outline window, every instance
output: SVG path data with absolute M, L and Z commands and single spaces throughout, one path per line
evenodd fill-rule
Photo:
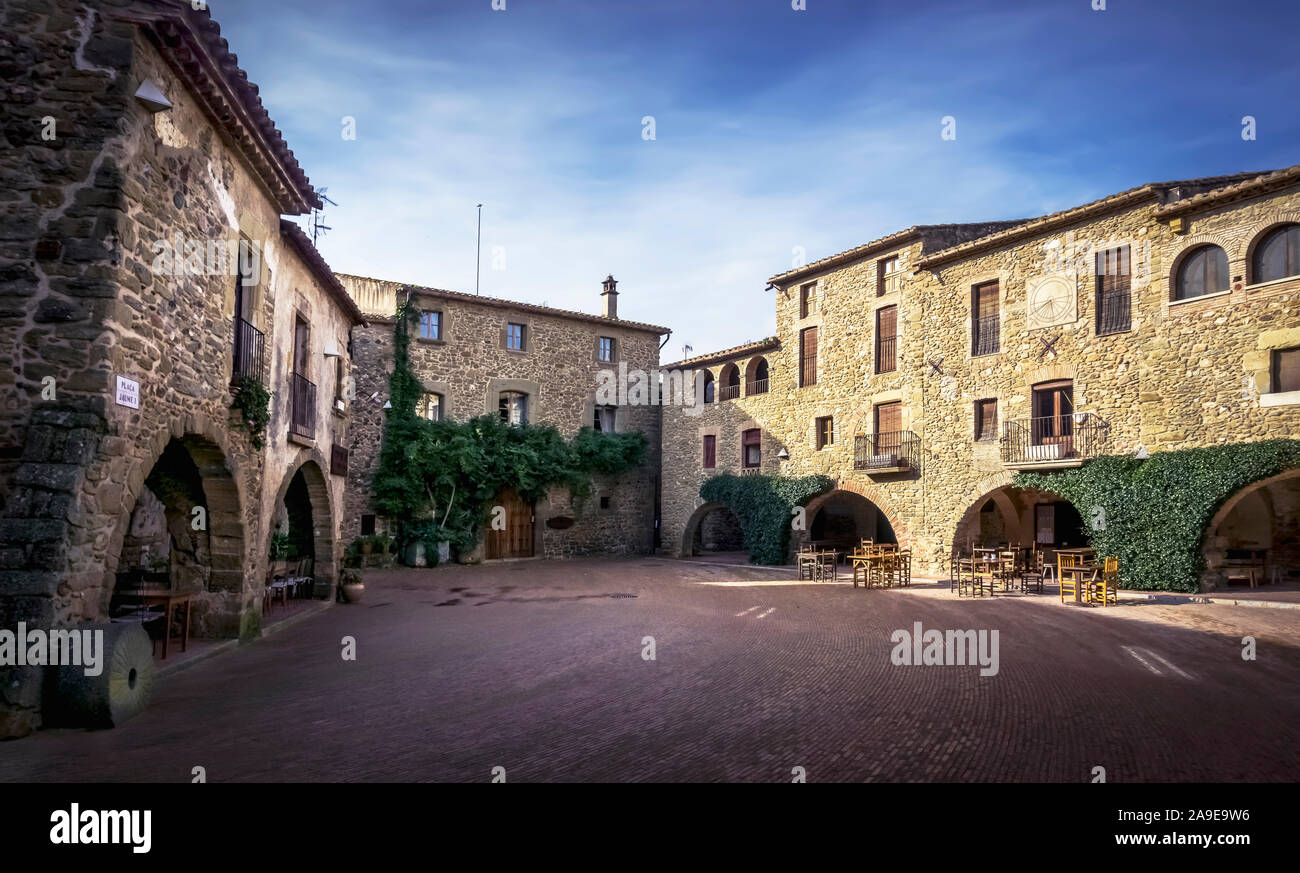
M 528 395 L 521 392 L 501 392 L 499 399 L 499 412 L 502 419 L 511 425 L 526 425 L 528 420 L 528 412 L 527 407 Z
M 594 410 L 593 429 L 599 432 L 608 433 L 614 433 L 616 429 L 616 417 L 617 407 L 610 405 L 597 405 Z
M 1300 391 L 1300 347 L 1287 349 L 1275 350 L 1271 353 L 1271 371 L 1270 388 L 1273 393 Z
M 816 448 L 819 450 L 834 444 L 834 434 L 833 417 L 828 416 L 826 417 L 820 417 L 815 420 L 816 432 Z
M 1174 300 L 1185 300 L 1229 290 L 1228 263 L 1226 253 L 1221 247 L 1214 245 L 1207 245 L 1196 249 L 1184 258 L 1177 271 Z
M 600 507 L 602 510 L 609 509 L 611 505 L 611 500 L 610 496 L 606 495 L 602 495 L 600 498 Z
M 602 362 L 612 362 L 614 359 L 614 339 L 609 337 L 600 337 L 598 340 L 598 359 Z
M 1032 387 L 1032 397 L 1031 444 L 1036 445 L 1064 443 L 1068 450 L 1073 432 L 1073 421 L 1072 380 L 1063 380 L 1056 382 L 1041 383 Z
M 348 472 L 349 451 L 345 446 L 334 445 L 331 448 L 330 469 L 331 475 L 346 476 Z
M 361 536 L 371 536 L 375 534 L 376 530 L 376 516 L 372 514 L 365 514 L 361 516 Z
M 876 310 L 876 373 L 893 372 L 896 368 L 897 306 L 889 306 Z
M 706 469 L 714 469 L 716 466 L 716 435 L 705 435 L 703 438 L 703 451 L 702 466 Z
M 1300 275 L 1300 224 L 1290 224 L 1270 232 L 1256 247 L 1252 265 L 1252 281 L 1257 284 Z
M 441 393 L 425 392 L 417 405 L 417 414 L 421 417 L 431 421 L 442 421 L 444 416 L 444 397 Z
M 234 335 L 232 380 L 244 376 L 263 381 L 263 372 L 264 335 L 254 326 L 256 306 L 257 286 L 260 276 L 260 256 L 256 255 L 251 243 L 246 237 L 241 236 L 238 251 L 238 274 L 235 281 L 234 302 Z
M 818 330 L 815 326 L 800 331 L 800 376 L 799 383 L 800 387 L 807 387 L 817 384 L 817 368 Z
M 766 360 L 761 357 L 753 367 L 751 372 L 752 374 L 749 380 L 748 394 L 753 395 L 767 393 L 769 386 L 769 368 Z
M 999 309 L 1000 305 L 999 284 L 996 280 L 976 286 L 972 290 L 972 356 L 992 354 L 999 352 L 1000 343 Z
M 704 387 L 703 397 L 705 403 L 711 403 L 715 401 L 715 387 L 714 378 L 710 370 L 701 370 L 702 376 L 697 376 L 697 378 L 702 378 Z
M 873 410 L 874 426 L 875 432 L 874 437 L 873 454 L 891 454 L 898 451 L 901 443 L 902 419 L 901 413 L 902 407 L 901 402 L 896 401 L 876 405 Z
M 877 295 L 882 296 L 899 290 L 901 286 L 901 271 L 899 265 L 899 258 L 895 256 L 878 262 L 877 269 Z
M 978 399 L 974 405 L 975 419 L 975 440 L 980 441 L 997 440 L 997 399 Z
M 818 285 L 814 282 L 803 285 L 800 289 L 800 317 L 805 318 L 810 315 L 815 314 L 818 310 L 816 293 Z
M 514 323 L 508 323 L 506 333 L 506 348 L 513 350 L 525 350 L 525 325 Z
M 742 432 L 742 465 L 746 468 L 756 468 L 761 466 L 761 429 L 749 429 Z
M 423 339 L 438 340 L 442 340 L 441 325 L 441 312 L 433 311 L 425 311 L 420 313 L 419 333 L 419 337 Z
M 310 363 L 310 327 L 307 321 L 299 317 L 295 319 L 293 354 L 289 379 L 290 399 L 290 432 L 305 439 L 314 439 L 316 418 L 316 385 L 308 378 Z
M 342 356 L 336 356 L 334 359 L 334 386 L 335 408 L 341 410 L 341 405 L 344 398 L 344 360 Z
M 1131 326 L 1131 273 L 1130 250 L 1128 245 L 1095 253 L 1096 332 L 1098 336 L 1127 332 Z

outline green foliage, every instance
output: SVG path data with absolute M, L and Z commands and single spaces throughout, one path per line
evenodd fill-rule
M 1100 555 L 1119 557 L 1121 585 L 1131 589 L 1197 592 L 1204 565 L 1202 546 L 1209 522 L 1222 503 L 1246 485 L 1300 465 L 1300 440 L 1274 440 L 1156 453 L 1144 462 L 1128 456 L 1106 456 L 1094 459 L 1075 469 L 1040 473 L 1020 472 L 1015 479 L 1015 486 L 1049 491 L 1071 502 L 1081 514 L 1087 534 Z
M 278 561 L 287 559 L 289 554 L 290 546 L 290 539 L 287 533 L 276 531 L 271 534 L 270 543 L 269 556 L 271 560 Z
M 700 495 L 703 500 L 723 504 L 734 513 L 743 531 L 744 542 L 752 563 L 774 565 L 785 564 L 794 507 L 806 504 L 809 499 L 832 488 L 835 482 L 830 476 L 816 475 L 796 478 L 780 476 L 722 474 L 709 479 L 701 486 Z
M 242 376 L 234 381 L 232 388 L 233 399 L 231 408 L 240 410 L 241 423 L 248 429 L 252 446 L 257 449 L 263 448 L 265 431 L 269 423 L 271 394 L 259 380 L 249 376 Z
M 526 500 L 537 501 L 553 486 L 566 486 L 577 501 L 590 494 L 592 474 L 617 475 L 640 466 L 646 458 L 646 439 L 640 434 L 605 434 L 584 427 L 569 443 L 550 425 L 511 426 L 496 416 L 486 415 L 464 422 L 430 421 L 415 414 L 422 388 L 409 367 L 409 335 L 412 313 L 405 302 L 398 308 L 394 336 L 394 370 L 390 380 L 390 399 L 378 469 L 373 481 L 374 505 L 379 513 L 397 521 L 397 545 L 400 555 L 413 542 L 423 542 L 430 560 L 436 560 L 438 542 L 447 542 L 460 551 L 472 548 L 499 492 L 512 487 Z

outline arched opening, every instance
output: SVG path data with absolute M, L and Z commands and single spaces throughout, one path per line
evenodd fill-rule
M 1047 550 L 1088 547 L 1089 543 L 1083 516 L 1074 505 L 1052 493 L 1033 489 L 1023 489 L 1008 485 L 993 490 L 981 496 L 967 510 L 957 524 L 951 550 L 955 554 L 967 554 L 972 548 L 1033 547 Z
M 755 357 L 748 363 L 746 373 L 747 396 L 767 393 L 769 389 L 769 366 L 767 360 L 763 357 Z
M 867 498 L 852 491 L 836 490 L 817 502 L 808 514 L 808 541 L 843 550 L 855 550 L 864 538 L 878 543 L 898 543 L 897 536 L 889 519 L 877 505 Z
M 331 506 L 327 480 L 320 463 L 312 458 L 301 463 L 287 475 L 277 494 L 270 531 L 268 575 L 273 579 L 277 576 L 291 576 L 296 580 L 291 593 L 298 599 L 327 598 L 332 594 L 336 576 L 333 510 Z
M 733 363 L 728 363 L 722 369 L 720 375 L 721 386 L 719 395 L 721 400 L 731 400 L 740 397 L 741 381 L 739 368 Z
M 1229 290 L 1229 265 L 1227 255 L 1224 249 L 1218 245 L 1206 244 L 1194 248 L 1181 256 L 1175 274 L 1173 300 L 1185 300 L 1222 292 Z
M 1255 284 L 1275 281 L 1300 275 L 1300 223 L 1289 223 L 1274 228 L 1266 232 L 1254 246 L 1250 260 L 1251 270 L 1251 282 Z
M 168 441 L 145 479 L 123 532 L 113 589 L 107 604 L 110 621 L 139 623 L 156 639 L 155 651 L 161 658 L 187 645 L 188 638 L 221 638 L 239 636 L 244 602 L 244 542 L 237 487 L 220 448 L 201 437 L 190 435 Z
M 1300 566 L 1300 468 L 1256 482 L 1241 489 L 1224 502 L 1208 525 L 1204 548 L 1206 567 L 1202 582 L 1204 588 L 1254 585 L 1297 580 Z
M 748 563 L 750 557 L 745 547 L 743 532 L 739 520 L 731 510 L 722 504 L 710 503 L 698 508 L 687 523 L 683 538 L 683 557 L 707 556 L 711 560 L 723 561 L 731 563 Z
M 703 398 L 705 403 L 711 403 L 715 401 L 715 382 L 712 372 L 706 369 L 702 371 L 703 385 Z

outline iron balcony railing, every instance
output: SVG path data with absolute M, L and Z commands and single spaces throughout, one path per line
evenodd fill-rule
M 1012 420 L 1007 422 L 1001 438 L 1002 459 L 1007 464 L 1027 464 L 1079 460 L 1094 457 L 1102 450 L 1109 433 L 1109 425 L 1093 413 L 1074 413 L 1064 415 Z
M 718 399 L 724 401 L 739 398 L 741 387 L 738 383 L 734 385 L 723 385 L 718 388 Z
M 893 372 L 896 368 L 896 336 L 880 336 L 877 342 L 875 369 L 877 373 Z
M 310 439 L 314 438 L 316 418 L 316 385 L 299 374 L 293 373 L 290 377 L 291 409 L 291 432 L 298 436 Z
M 767 378 L 751 380 L 748 394 L 750 395 L 763 394 L 768 392 L 769 382 Z
M 897 431 L 858 435 L 855 438 L 854 469 L 860 471 L 887 470 L 919 468 L 921 459 L 921 440 L 912 431 Z
M 1131 324 L 1131 294 L 1127 288 L 1121 291 L 1109 292 L 1102 292 L 1097 313 L 1096 334 L 1102 335 L 1126 332 L 1130 330 Z
M 995 314 L 975 319 L 974 324 L 972 355 L 977 356 L 997 353 L 1000 349 L 999 315 Z
M 243 318 L 236 317 L 232 374 L 232 381 L 245 377 L 250 377 L 263 382 L 263 364 L 264 334 Z

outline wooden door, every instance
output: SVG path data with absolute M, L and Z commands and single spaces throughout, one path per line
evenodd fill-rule
M 533 557 L 534 553 L 534 506 L 520 496 L 514 489 L 507 488 L 498 495 L 494 505 L 504 508 L 504 528 L 499 530 L 493 528 L 490 515 L 486 541 L 486 559 Z
M 874 454 L 891 454 L 898 453 L 901 445 L 901 402 L 892 402 L 877 405 L 874 410 L 875 422 L 875 437 Z
M 1033 387 L 1033 403 L 1034 413 L 1032 439 L 1033 444 L 1038 445 L 1061 443 L 1064 454 L 1069 454 L 1072 447 L 1073 421 L 1072 382 L 1067 380 L 1059 382 L 1046 383 Z

